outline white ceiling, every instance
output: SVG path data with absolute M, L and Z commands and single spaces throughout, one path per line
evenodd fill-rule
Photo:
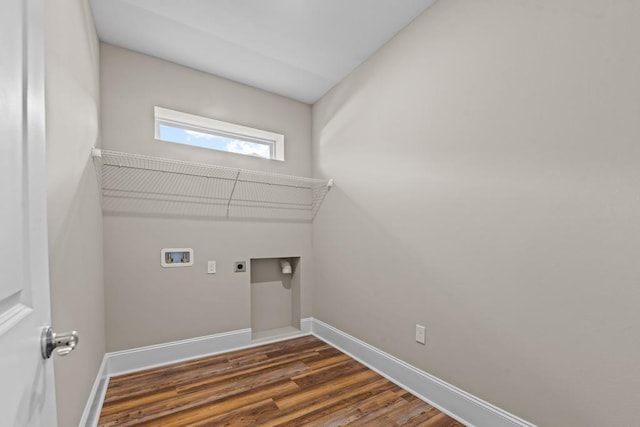
M 266 90 L 308 103 L 313 103 L 427 8 L 436 0 L 90 0 L 99 37 L 103 41 Z

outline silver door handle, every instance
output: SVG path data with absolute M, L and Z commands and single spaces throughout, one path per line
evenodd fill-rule
M 41 348 L 43 359 L 49 359 L 54 351 L 55 350 L 58 355 L 63 356 L 67 355 L 76 348 L 79 341 L 79 337 L 77 332 L 73 331 L 61 333 L 55 333 L 49 325 L 43 329 L 41 341 Z

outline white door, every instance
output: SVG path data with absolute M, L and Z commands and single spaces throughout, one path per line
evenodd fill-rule
M 42 358 L 40 344 L 42 328 L 50 322 L 46 217 L 45 173 L 43 4 L 42 0 L 3 0 L 0 12 L 0 426 L 56 426 L 53 362 Z

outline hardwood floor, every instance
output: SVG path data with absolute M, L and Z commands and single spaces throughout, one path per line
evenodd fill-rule
M 335 426 L 341 425 L 362 426 L 392 426 L 459 427 L 464 426 L 326 343 L 312 336 L 293 339 L 147 370 L 111 378 L 107 391 L 99 422 L 100 426 L 131 426 L 135 425 L 172 426 Z

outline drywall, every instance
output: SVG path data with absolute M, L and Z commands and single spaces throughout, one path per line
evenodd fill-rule
M 195 161 L 254 170 L 295 175 L 309 176 L 311 165 L 310 126 L 310 106 L 293 100 L 142 54 L 101 42 L 101 83 L 103 91 L 102 104 L 102 132 L 104 148 L 114 150 L 188 161 Z M 285 134 L 285 162 L 280 162 L 154 140 L 154 106 L 158 106 L 277 133 Z
M 640 87 L 640 7 L 637 2 L 501 0 L 447 0 L 433 6 L 312 107 L 314 173 L 335 179 L 336 185 L 313 223 L 313 248 L 316 273 L 312 315 L 504 409 L 539 425 L 587 426 L 636 425 L 640 378 L 640 340 L 636 325 L 640 324 L 640 265 L 636 259 L 640 249 L 639 147 Z M 414 325 L 427 325 L 427 346 L 414 342 Z
M 45 2 L 47 154 L 49 259 L 53 325 L 57 332 L 77 330 L 81 341 L 76 350 L 66 357 L 54 357 L 58 411 L 58 425 L 63 426 L 78 425 L 83 410 L 105 350 L 104 298 L 102 252 L 102 219 L 98 190 L 90 154 L 91 147 L 99 144 L 99 62 L 98 42 L 88 4 L 83 0 L 70 0 L 59 2 Z
M 305 268 L 311 257 L 311 225 L 306 223 L 262 222 L 190 219 L 174 217 L 140 217 L 119 215 L 104 217 L 104 246 L 107 342 L 108 352 L 251 327 L 250 273 L 233 273 L 233 262 L 259 258 L 300 256 L 302 265 L 301 294 L 302 316 L 310 316 L 311 268 Z M 113 150 L 271 172 L 310 176 L 311 107 L 305 104 L 161 60 L 106 44 L 101 44 L 102 131 L 104 148 Z M 274 161 L 163 142 L 154 139 L 153 106 L 159 106 L 284 134 L 285 138 L 285 162 Z M 161 248 L 188 247 L 194 249 L 194 266 L 185 268 L 161 268 L 160 263 Z M 217 275 L 207 275 L 207 260 L 217 260 Z
M 296 267 L 297 261 L 291 260 L 292 274 L 283 274 L 279 258 L 267 258 L 265 259 L 252 259 L 250 264 L 251 270 L 250 278 L 251 286 L 251 328 L 253 333 L 291 326 L 300 329 L 299 305 L 300 306 L 297 276 L 299 272 Z

